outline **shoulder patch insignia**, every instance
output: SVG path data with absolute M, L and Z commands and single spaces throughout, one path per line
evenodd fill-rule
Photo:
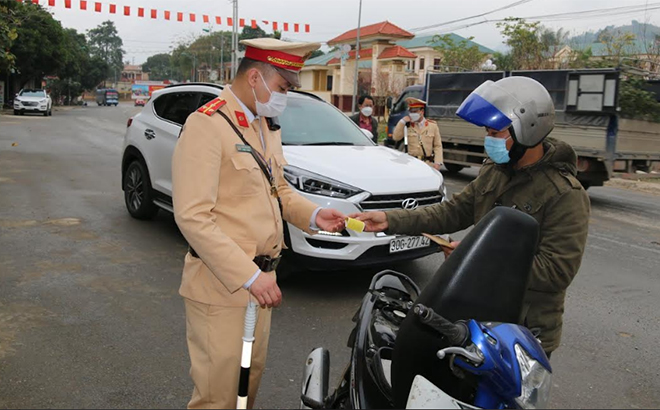
M 215 99 L 211 101 L 210 101 L 197 110 L 198 112 L 211 116 L 222 107 L 227 103 L 226 100 L 223 99 L 219 97 Z
M 235 111 L 235 115 L 239 126 L 246 128 L 250 127 L 250 125 L 247 120 L 247 118 L 243 112 L 241 111 Z

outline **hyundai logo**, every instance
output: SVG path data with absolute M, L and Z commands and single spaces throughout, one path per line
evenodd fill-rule
M 412 198 L 411 198 L 404 200 L 402 203 L 402 208 L 406 210 L 415 210 L 417 207 L 418 209 L 419 204 L 417 200 Z

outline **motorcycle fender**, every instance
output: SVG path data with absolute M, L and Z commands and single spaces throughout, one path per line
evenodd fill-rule
M 302 395 L 306 396 L 311 399 L 322 404 L 328 393 L 330 364 L 330 354 L 328 350 L 324 348 L 315 348 L 308 356 L 305 365 L 302 382 Z M 301 409 L 309 409 L 304 405 L 301 401 Z
M 478 408 L 459 401 L 451 397 L 425 378 L 423 376 L 417 375 L 414 380 L 411 389 L 406 406 L 407 409 L 476 409 Z

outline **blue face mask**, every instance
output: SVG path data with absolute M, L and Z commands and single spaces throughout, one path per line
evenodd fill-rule
M 507 140 L 512 137 L 505 139 L 497 138 L 486 136 L 485 139 L 484 146 L 487 154 L 495 163 L 500 164 L 507 164 L 510 160 L 509 151 L 506 146 Z

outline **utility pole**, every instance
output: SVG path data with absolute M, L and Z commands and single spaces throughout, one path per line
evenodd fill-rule
M 231 77 L 232 81 L 234 79 L 236 74 L 238 62 L 237 54 L 238 50 L 238 0 L 233 0 L 233 16 L 232 39 L 232 56 Z
M 356 103 L 358 88 L 359 65 L 360 49 L 360 35 L 362 0 L 359 0 L 359 11 L 357 32 L 356 47 L 355 72 L 354 87 L 352 99 L 352 103 L 351 112 L 355 115 L 356 107 Z
M 221 30 L 220 35 L 221 33 L 221 39 L 220 37 L 221 43 L 221 50 L 220 69 L 220 76 L 219 76 L 221 85 L 222 84 L 224 84 L 224 34 Z

